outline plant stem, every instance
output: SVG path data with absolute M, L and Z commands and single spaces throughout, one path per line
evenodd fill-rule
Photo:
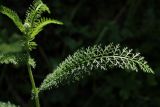
M 40 107 L 39 97 L 38 93 L 39 95 L 39 91 L 36 87 L 34 79 L 32 72 L 31 65 L 29 64 L 29 60 L 30 56 L 29 52 L 27 52 L 28 58 L 27 66 L 30 79 L 32 85 L 32 89 L 34 93 L 34 95 L 35 103 L 36 107 Z

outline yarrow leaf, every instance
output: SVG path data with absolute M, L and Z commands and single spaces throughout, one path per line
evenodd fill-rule
M 45 4 L 40 0 L 34 0 L 33 3 L 29 8 L 26 13 L 26 18 L 25 23 L 31 24 L 29 25 L 32 27 L 36 21 L 40 18 L 43 12 L 47 12 L 50 13 L 50 11 L 46 4 Z
M 143 72 L 154 73 L 142 56 L 141 57 L 139 53 L 134 53 L 133 54 L 132 49 L 124 48 L 122 49 L 121 50 L 119 45 L 113 46 L 115 45 L 111 44 L 102 48 L 101 45 L 96 45 L 92 47 L 89 47 L 85 49 L 81 49 L 76 52 L 71 56 L 67 56 L 69 57 L 64 61 L 50 74 L 45 78 L 41 85 L 39 89 L 41 91 L 49 89 L 53 87 L 57 87 L 61 84 L 65 82 L 67 82 L 67 80 L 71 80 L 75 81 L 81 79 L 84 75 L 92 73 L 92 70 L 95 69 L 107 70 L 109 68 L 117 67 L 122 69 L 126 69 L 134 71 L 138 71 L 138 68 L 140 68 Z
M 41 18 L 38 20 L 39 21 L 35 23 L 35 27 L 32 29 L 31 38 L 34 38 L 43 28 L 44 27 L 49 24 L 57 24 L 62 25 L 63 23 L 57 20 L 48 18 Z
M 25 29 L 20 18 L 19 17 L 16 12 L 12 10 L 7 7 L 0 5 L 0 12 L 5 15 L 9 17 L 15 24 L 19 29 L 22 33 L 23 31 L 24 33 Z

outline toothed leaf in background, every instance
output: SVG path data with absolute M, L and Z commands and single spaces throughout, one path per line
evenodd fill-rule
M 15 42 L 10 44 L 4 43 L 0 43 L 0 53 L 4 53 L 2 54 L 9 53 L 13 53 L 17 52 L 17 53 L 22 51 L 23 49 L 23 48 L 22 44 L 23 46 L 22 42 L 18 41 Z
M 21 106 L 17 106 L 13 104 L 9 103 L 11 102 L 4 103 L 6 102 L 0 102 L 0 107 L 19 107 Z
M 17 65 L 17 64 L 20 65 L 25 64 L 27 60 L 27 55 L 23 53 L 7 53 L 5 54 L 0 54 L 0 63 L 3 64 L 7 64 L 11 63 Z
M 13 34 L 7 41 L 4 37 L 4 35 L 1 35 L 0 42 L 0 63 L 3 64 L 10 64 L 8 63 L 17 64 L 24 64 L 26 61 L 26 54 L 24 52 L 24 42 L 20 39 L 19 35 L 20 37 L 20 35 Z M 10 41 L 10 40 L 14 40 L 15 41 Z

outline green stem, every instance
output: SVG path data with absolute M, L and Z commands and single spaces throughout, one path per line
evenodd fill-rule
M 39 97 L 38 93 L 39 95 L 39 91 L 36 87 L 34 79 L 32 72 L 31 65 L 29 64 L 29 60 L 30 56 L 29 52 L 27 52 L 28 56 L 28 60 L 27 65 L 29 75 L 32 86 L 32 91 L 33 89 L 35 102 L 36 107 L 40 107 Z

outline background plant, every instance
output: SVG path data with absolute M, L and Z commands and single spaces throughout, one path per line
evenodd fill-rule
M 49 26 L 44 32 L 40 33 L 46 36 L 45 38 L 41 36 L 36 40 L 41 48 L 36 50 L 32 53 L 38 61 L 37 66 L 38 66 L 35 73 L 37 83 L 45 78 L 40 76 L 45 75 L 61 61 L 65 57 L 79 47 L 83 45 L 88 45 L 93 44 L 94 41 L 104 43 L 102 44 L 107 44 L 112 41 L 126 45 L 130 47 L 135 48 L 139 47 L 139 51 L 143 53 L 149 61 L 156 69 L 157 72 L 159 68 L 158 59 L 159 59 L 158 52 L 159 48 L 157 44 L 159 40 L 158 30 L 154 29 L 158 24 L 158 15 L 155 9 L 157 9 L 156 2 L 158 1 L 147 1 L 143 7 L 144 1 L 143 0 L 137 4 L 137 1 L 128 2 L 128 3 L 116 1 L 115 3 L 107 1 L 98 1 L 98 3 L 88 0 L 85 2 L 79 2 L 79 4 L 82 4 L 84 8 L 75 9 L 80 5 L 75 6 L 76 2 L 67 0 L 66 2 L 52 1 L 55 3 L 47 2 L 51 7 L 55 8 L 54 14 L 59 17 L 64 16 L 62 20 L 65 24 L 64 27 L 56 27 L 54 34 L 54 39 L 50 39 L 53 37 L 53 33 L 49 33 L 54 28 Z M 48 95 L 50 96 L 45 95 L 48 99 L 47 101 L 41 100 L 45 106 L 49 106 L 52 102 L 56 102 L 57 105 L 61 106 L 65 105 L 66 106 L 71 104 L 77 106 L 75 105 L 83 106 L 86 101 L 86 106 L 96 106 L 96 104 L 106 105 L 113 106 L 126 104 L 128 106 L 132 106 L 133 98 L 138 106 L 145 106 L 158 105 L 158 78 L 155 78 L 149 75 L 146 76 L 141 73 L 137 75 L 133 73 L 127 74 L 129 73 L 120 72 L 116 73 L 112 72 L 108 72 L 104 77 L 104 72 L 98 76 L 92 76 L 88 81 L 84 81 L 76 87 L 65 87 L 54 89 L 55 93 Z M 14 96 L 12 92 L 16 92 L 16 96 L 22 97 L 21 95 L 26 98 L 30 97 L 28 91 L 24 91 L 31 86 L 26 82 L 26 84 L 21 83 L 17 86 L 27 87 L 22 91 L 20 87 L 16 87 L 19 89 L 12 90 L 13 86 L 11 88 L 5 87 L 12 93 L 10 95 Z M 5 27 L 10 26 L 10 32 L 7 32 L 3 35 L 11 35 L 15 29 L 13 25 L 3 18 L 1 23 L 5 23 L 2 29 L 5 29 Z M 24 76 L 23 72 L 18 72 L 16 71 L 20 71 L 14 68 L 18 66 L 9 65 L 8 67 L 4 67 L 4 69 L 9 69 L 8 71 L 13 71 L 21 75 L 23 81 L 27 81 L 29 80 Z M 12 72 L 5 72 L 2 80 L 6 83 L 8 82 L 5 77 L 9 78 L 9 84 L 16 82 L 16 80 L 21 80 L 21 78 L 12 80 L 13 79 L 8 77 L 12 76 Z M 69 13 L 72 11 L 78 10 L 75 15 L 76 16 L 70 23 L 68 19 Z M 125 13 L 131 13 L 128 15 L 132 15 L 130 19 L 124 20 L 126 17 Z M 27 103 L 14 97 L 14 102 L 18 102 L 16 103 L 20 102 Z M 100 33 L 104 39 L 95 40 Z M 122 8 L 131 6 L 131 12 Z M 121 9 L 125 11 L 121 11 L 122 15 L 118 15 L 117 10 Z M 77 101 L 73 100 L 78 93 L 79 97 Z M 22 9 L 17 8 L 18 12 L 23 14 Z M 6 101 L 10 98 L 5 98 L 6 96 L 0 99 L 4 100 L 2 101 Z M 133 44 L 138 40 L 142 44 Z M 116 16 L 120 16 L 118 20 L 114 21 Z M 106 104 L 103 100 L 107 100 L 111 102 Z M 149 92 L 151 88 L 156 94 L 153 95 L 153 92 Z M 140 24 L 134 24 L 137 23 L 145 22 L 144 19 L 146 20 L 146 23 Z M 114 96 L 119 96 L 121 100 L 120 101 Z M 95 10 L 95 5 L 99 7 L 99 9 Z M 151 96 L 156 96 L 152 100 L 151 104 Z M 18 5 L 29 4 L 24 2 Z M 88 16 L 86 15 L 92 12 L 92 15 Z M 141 32 L 139 28 L 143 28 L 143 32 Z M 45 53 L 48 58 L 45 58 L 44 51 L 45 49 Z M 9 94 L 1 93 L 3 96 Z M 128 23 L 123 28 L 124 23 Z M 53 41 L 57 45 L 53 46 Z M 14 1 L 7 1 L 10 2 L 14 4 Z M 107 93 L 108 96 L 106 97 L 104 93 Z M 48 72 L 44 72 L 47 68 Z M 103 85 L 98 83 L 106 83 Z M 6 1 L 6 4 L 11 4 Z M 134 83 L 131 86 L 130 82 Z M 99 21 L 96 20 L 98 16 Z M 22 71 L 24 69 L 18 68 Z M 105 7 L 101 6 L 105 4 Z M 87 9 L 89 11 L 83 11 Z M 118 69 L 114 69 L 115 72 Z M 128 83 L 124 82 L 128 80 Z M 63 49 L 61 52 L 60 48 Z M 44 57 L 39 57 L 42 55 Z M 43 67 L 39 65 L 44 65 Z M 149 53 L 152 51 L 152 54 Z M 72 17 L 74 16 L 72 13 Z M 116 89 L 116 93 L 114 92 Z M 17 95 L 17 91 L 19 95 Z M 140 16 L 145 15 L 142 17 Z M 96 100 L 97 102 L 93 101 Z

